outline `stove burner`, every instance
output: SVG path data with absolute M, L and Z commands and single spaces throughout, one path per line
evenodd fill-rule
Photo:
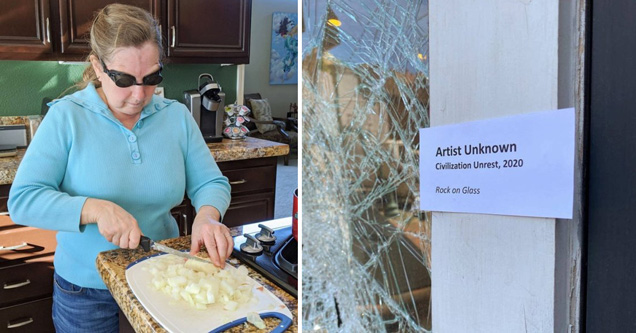
M 254 255 L 260 255 L 263 251 L 263 247 L 258 240 L 251 235 L 245 235 L 246 239 L 247 238 L 246 242 L 240 245 L 240 250 L 243 252 Z
M 258 227 L 261 228 L 260 232 L 254 237 L 257 239 L 262 243 L 265 244 L 274 244 L 276 240 L 276 236 L 274 236 L 274 230 L 262 224 L 258 224 Z
M 234 237 L 234 247 L 233 256 L 255 270 L 266 278 L 274 283 L 294 297 L 297 297 L 297 287 L 298 283 L 297 276 L 297 242 L 291 235 L 291 226 L 274 230 L 277 236 L 275 240 L 271 245 L 265 244 L 261 244 L 263 249 L 262 254 L 251 254 L 241 251 L 245 242 L 251 242 L 250 238 L 255 239 L 251 234 L 246 234 Z M 283 258 L 276 259 L 279 254 Z

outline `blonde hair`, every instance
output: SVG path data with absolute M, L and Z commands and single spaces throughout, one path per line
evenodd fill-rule
M 98 12 L 94 19 L 90 32 L 90 39 L 91 51 L 87 59 L 89 65 L 83 72 L 82 80 L 73 86 L 79 90 L 85 88 L 91 81 L 97 88 L 101 85 L 93 68 L 90 62 L 91 55 L 95 55 L 99 60 L 108 61 L 116 49 L 122 47 L 138 47 L 150 41 L 158 47 L 160 63 L 163 57 L 163 48 L 161 35 L 158 24 L 150 13 L 143 9 L 134 6 L 119 4 L 110 4 Z

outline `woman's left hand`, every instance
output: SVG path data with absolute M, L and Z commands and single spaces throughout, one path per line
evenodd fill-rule
M 199 211 L 194 220 L 192 228 L 191 245 L 190 255 L 198 253 L 203 245 L 205 246 L 212 263 L 219 267 L 223 268 L 225 264 L 225 260 L 231 255 L 234 244 L 229 230 L 226 226 L 219 222 L 220 218 L 220 214 L 217 209 L 211 206 L 202 206 Z

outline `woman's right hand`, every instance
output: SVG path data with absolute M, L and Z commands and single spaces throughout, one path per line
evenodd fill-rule
M 136 220 L 132 215 L 115 203 L 105 200 L 88 198 L 83 206 L 81 214 L 81 224 L 97 223 L 99 231 L 108 241 L 121 248 L 128 248 L 132 249 L 136 248 L 139 244 L 141 232 Z

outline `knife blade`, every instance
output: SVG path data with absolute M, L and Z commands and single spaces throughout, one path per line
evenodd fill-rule
M 140 242 L 140 246 L 147 252 L 151 249 L 185 258 L 189 260 L 193 260 L 207 263 L 208 264 L 212 264 L 212 262 L 189 254 L 185 252 L 174 249 L 162 244 L 155 242 L 151 239 L 145 236 L 141 236 Z

